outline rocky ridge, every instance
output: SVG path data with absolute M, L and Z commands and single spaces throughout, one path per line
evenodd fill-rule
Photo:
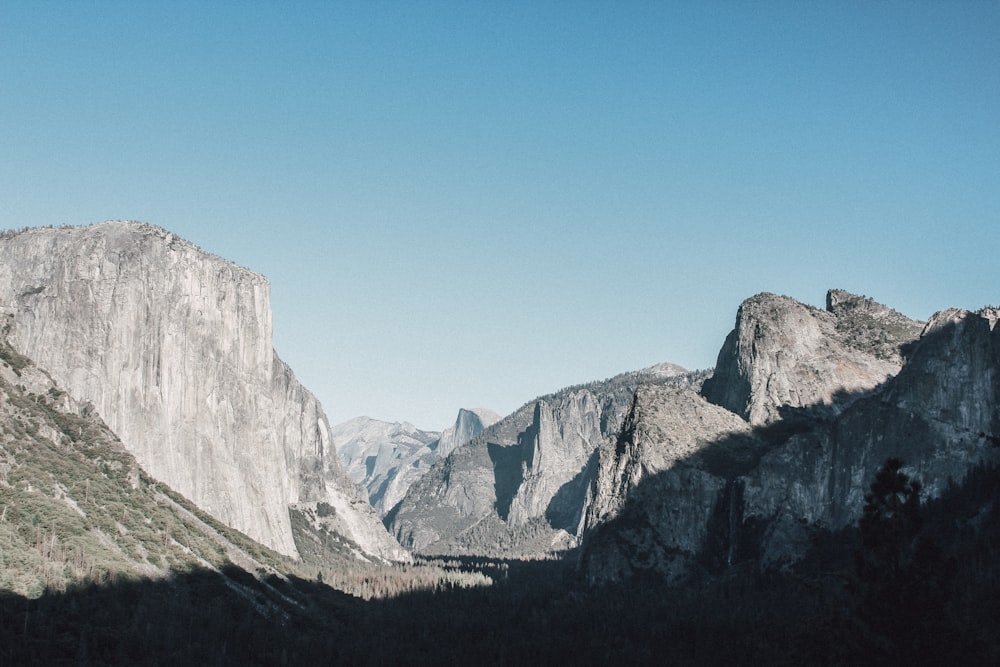
M 838 395 L 855 398 L 875 388 L 898 372 L 902 366 L 901 347 L 919 337 L 922 325 L 870 299 L 849 294 L 840 290 L 830 290 L 827 311 L 813 308 L 786 297 L 765 293 L 749 298 L 740 306 L 735 329 L 727 338 L 720 352 L 713 377 L 706 382 L 703 394 L 709 400 L 747 419 L 751 424 L 762 425 L 782 418 L 781 409 L 807 407 L 815 409 L 825 407 L 834 413 L 844 406 Z
M 110 222 L 81 228 L 31 229 L 0 238 L 0 308 L 11 318 L 10 345 L 45 368 L 76 400 L 91 402 L 149 474 L 168 483 L 220 521 L 287 555 L 298 554 L 288 510 L 324 503 L 336 509 L 336 527 L 371 556 L 390 558 L 406 557 L 345 474 L 333 449 L 329 424 L 318 402 L 273 351 L 269 285 L 264 277 L 208 253 L 161 229 L 135 222 Z
M 574 386 L 534 400 L 493 425 L 435 465 L 411 487 L 395 510 L 386 515 L 386 523 L 404 546 L 427 553 L 488 553 L 494 555 L 532 555 L 568 548 L 577 542 L 591 497 L 590 484 L 597 467 L 597 452 L 602 443 L 617 436 L 636 387 L 646 382 L 672 382 L 680 386 L 700 382 L 701 377 L 669 363 L 619 376 L 606 381 Z
M 951 310 L 936 314 L 925 326 L 868 299 L 834 290 L 829 294 L 826 312 L 810 308 L 787 298 L 766 294 L 747 299 L 738 313 L 736 327 L 723 346 L 715 375 L 699 395 L 644 387 L 637 392 L 630 416 L 615 447 L 604 447 L 594 493 L 601 500 L 592 504 L 582 558 L 586 572 L 594 580 L 618 579 L 651 570 L 675 579 L 701 571 L 718 572 L 740 561 L 755 561 L 766 567 L 782 567 L 802 557 L 814 530 L 835 530 L 857 521 L 874 473 L 889 456 L 905 460 L 907 473 L 922 481 L 927 497 L 935 497 L 982 461 L 997 461 L 996 435 L 1000 424 L 1000 342 L 996 308 L 975 312 Z
M 350 478 L 366 489 L 370 503 L 380 515 L 385 516 L 402 498 L 413 483 L 425 474 L 432 465 L 472 439 L 490 425 L 499 420 L 499 416 L 487 409 L 460 409 L 454 425 L 442 432 L 423 431 L 406 422 L 389 423 L 364 417 L 359 417 L 332 427 L 334 444 Z

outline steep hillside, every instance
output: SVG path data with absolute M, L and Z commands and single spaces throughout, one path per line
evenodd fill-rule
M 1000 340 L 996 310 L 939 312 L 914 340 L 911 335 L 918 325 L 869 300 L 832 291 L 825 313 L 774 295 L 760 295 L 745 302 L 720 355 L 720 367 L 701 395 L 642 388 L 637 394 L 626 426 L 614 447 L 604 447 L 595 484 L 597 498 L 587 522 L 592 529 L 582 554 L 590 577 L 615 580 L 647 570 L 678 578 L 700 571 L 720 572 L 740 561 L 753 561 L 770 568 L 802 559 L 816 530 L 839 530 L 857 521 L 874 474 L 889 456 L 904 460 L 906 472 L 921 480 L 927 497 L 936 497 L 978 465 L 997 460 L 998 450 L 991 446 L 1000 425 Z
M 499 555 L 536 555 L 572 547 L 583 526 L 583 520 L 591 498 L 590 483 L 597 466 L 597 451 L 602 443 L 617 436 L 636 387 L 645 382 L 671 382 L 678 385 L 699 384 L 702 376 L 689 375 L 677 366 L 667 364 L 619 376 L 606 381 L 572 387 L 537 399 L 504 418 L 441 461 L 412 486 L 398 506 L 385 520 L 403 545 L 427 553 L 473 553 Z
M 166 485 L 150 477 L 101 420 L 90 403 L 80 404 L 55 384 L 47 374 L 10 347 L 0 335 L 0 545 L 0 589 L 35 598 L 46 590 L 61 590 L 82 582 L 99 583 L 124 577 L 160 579 L 180 570 L 207 569 L 220 574 L 232 565 L 257 577 L 255 588 L 267 587 L 262 578 L 287 571 L 282 556 L 213 520 Z M 253 597 L 258 593 L 233 584 L 233 588 Z
M 386 627 L 366 600 L 428 589 L 441 593 L 492 584 L 488 577 L 433 565 L 367 562 L 360 547 L 337 533 L 313 533 L 327 539 L 316 551 L 303 544 L 303 559 L 294 561 L 227 527 L 145 471 L 100 418 L 90 403 L 77 403 L 42 370 L 8 345 L 0 327 L 0 665 L 250 665 L 323 664 L 333 655 L 361 665 L 376 632 L 365 626 Z M 330 515 L 332 507 L 319 504 L 319 515 Z M 406 658 L 400 649 L 395 661 Z
M 426 473 L 432 465 L 500 419 L 498 415 L 487 409 L 461 409 L 453 426 L 440 433 L 423 431 L 408 423 L 391 423 L 360 417 L 333 427 L 332 434 L 334 444 L 350 478 L 367 490 L 369 501 L 380 515 L 385 516 L 402 498 L 411 485 Z
M 33 229 L 0 237 L 0 309 L 11 317 L 10 342 L 15 350 L 36 360 L 74 399 L 91 402 L 145 469 L 191 499 L 211 515 L 286 555 L 298 554 L 289 509 L 309 514 L 322 502 L 336 509 L 335 528 L 370 554 L 394 559 L 404 554 L 380 524 L 377 516 L 346 476 L 333 449 L 327 420 L 319 404 L 273 351 L 268 281 L 261 276 L 214 256 L 158 228 L 131 222 L 110 222 L 83 228 Z
M 26 357 L 0 339 L 0 664 L 243 665 L 308 664 L 656 664 L 668 656 L 672 664 L 998 664 L 1000 528 L 999 310 L 943 311 L 932 318 L 917 341 L 902 347 L 902 370 L 880 386 L 851 393 L 832 390 L 836 402 L 797 407 L 777 404 L 779 418 L 758 426 L 700 395 L 704 374 L 638 373 L 569 389 L 536 400 L 482 433 L 432 469 L 427 477 L 454 470 L 456 484 L 435 487 L 459 500 L 450 516 L 440 503 L 425 528 L 447 527 L 440 517 L 473 526 L 426 549 L 535 556 L 577 538 L 560 526 L 583 510 L 583 548 L 538 561 L 453 557 L 430 564 L 371 564 L 337 532 L 317 530 L 297 542 L 302 559 L 294 562 L 228 528 L 149 475 L 100 420 L 91 404 L 77 402 Z M 923 483 L 921 505 L 905 503 L 908 534 L 882 530 L 880 543 L 856 520 L 866 496 L 877 496 L 871 477 L 888 455 L 905 458 L 904 472 Z M 572 480 L 544 501 L 587 429 L 616 434 L 601 440 L 588 461 L 593 471 L 580 502 L 580 484 Z M 492 504 L 480 521 L 457 514 L 486 498 L 474 485 L 463 499 L 459 484 L 478 475 L 469 463 L 484 454 L 491 465 Z M 324 525 L 337 515 L 331 504 L 293 510 L 291 519 Z M 341 555 L 336 563 L 313 551 L 330 546 Z M 597 414 L 622 421 L 619 429 L 596 422 Z M 859 563 L 872 564 L 876 576 L 866 576 Z

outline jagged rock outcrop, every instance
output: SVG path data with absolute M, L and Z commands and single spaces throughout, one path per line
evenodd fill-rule
M 926 498 L 939 496 L 950 483 L 960 483 L 970 468 L 984 460 L 996 460 L 998 449 L 990 445 L 1000 422 L 1000 335 L 988 310 L 979 313 L 951 310 L 935 314 L 910 352 L 903 368 L 878 395 L 862 398 L 831 423 L 822 424 L 763 457 L 759 466 L 745 477 L 745 520 L 769 525 L 775 534 L 764 534 L 760 549 L 765 561 L 778 562 L 796 559 L 795 543 L 805 540 L 804 526 L 817 524 L 835 529 L 858 520 L 875 470 L 890 456 L 904 460 L 907 473 L 922 482 Z M 774 486 L 777 479 L 787 480 L 781 487 Z
M 617 439 L 602 446 L 600 452 L 601 474 L 596 477 L 593 486 L 594 499 L 588 510 L 587 528 L 594 528 L 616 517 L 626 500 L 648 480 L 668 471 L 677 471 L 681 466 L 712 470 L 717 457 L 705 461 L 701 459 L 707 445 L 725 442 L 728 449 L 747 455 L 759 447 L 749 424 L 736 415 L 707 401 L 693 390 L 653 385 L 643 385 L 637 389 L 630 412 Z M 688 540 L 682 543 L 689 548 L 700 542 Z M 686 513 L 677 507 L 670 514 L 681 515 Z M 701 526 L 694 529 L 697 533 L 705 528 Z M 684 517 L 696 523 L 697 519 Z
M 388 423 L 362 416 L 332 427 L 334 444 L 351 480 L 366 489 L 370 503 L 380 515 L 385 516 L 403 497 L 408 489 L 437 462 L 499 420 L 499 416 L 488 409 L 460 409 L 454 425 L 442 432 L 424 431 L 407 422 Z
M 590 483 L 597 466 L 597 450 L 606 440 L 616 438 L 636 387 L 644 382 L 673 381 L 679 384 L 700 383 L 700 375 L 693 379 L 678 366 L 663 364 L 644 371 L 627 374 L 602 382 L 572 387 L 532 401 L 489 428 L 435 466 L 408 491 L 396 510 L 386 517 L 387 524 L 403 545 L 421 551 L 439 553 L 536 554 L 573 545 L 580 531 L 590 498 Z
M 144 468 L 192 500 L 216 518 L 284 554 L 297 554 L 289 513 L 290 506 L 323 502 L 335 507 L 340 525 L 368 554 L 398 558 L 404 554 L 381 527 L 377 517 L 343 473 L 332 446 L 329 425 L 320 405 L 273 351 L 269 284 L 263 276 L 209 254 L 161 229 L 135 222 L 111 222 L 82 228 L 32 229 L 0 239 L 0 308 L 12 318 L 10 344 L 40 364 L 78 400 L 91 402 Z
M 416 453 L 426 450 L 429 444 L 436 442 L 441 434 L 431 431 L 424 431 L 407 422 L 386 422 L 362 416 L 333 426 L 331 431 L 335 448 L 351 480 L 365 489 L 370 502 L 377 512 L 384 515 L 382 504 L 387 487 L 405 465 L 404 461 L 415 462 L 418 468 L 424 463 Z
M 705 383 L 704 396 L 710 401 L 740 415 L 756 426 L 782 419 L 780 408 L 823 408 L 833 412 L 843 408 L 845 399 L 853 400 L 873 389 L 898 372 L 901 366 L 900 347 L 918 338 L 922 325 L 872 300 L 833 289 L 828 296 L 828 308 L 825 312 L 802 304 L 788 297 L 765 293 L 747 299 L 739 308 L 735 329 L 727 338 L 719 354 L 713 378 Z
M 916 324 L 870 300 L 833 291 L 828 298 L 829 318 L 779 296 L 761 295 L 749 299 L 740 310 L 736 330 L 727 340 L 719 361 L 731 364 L 721 377 L 735 379 L 737 390 L 721 386 L 718 373 L 703 393 L 745 418 L 733 421 L 722 414 L 703 417 L 718 408 L 693 395 L 642 388 L 615 451 L 604 457 L 594 485 L 600 501 L 592 504 L 582 562 L 589 575 L 596 580 L 618 579 L 645 570 L 679 578 L 695 571 L 720 571 L 740 560 L 755 560 L 765 567 L 782 566 L 803 557 L 812 530 L 840 528 L 857 521 L 874 474 L 888 456 L 904 459 L 907 473 L 922 481 L 926 495 L 936 496 L 981 461 L 998 461 L 997 428 L 1000 422 L 1000 336 L 995 308 L 973 313 L 953 310 L 935 314 L 916 341 L 909 338 Z M 853 351 L 900 365 L 901 370 L 878 382 L 871 363 Z M 848 355 L 848 363 L 836 364 L 839 353 Z M 792 352 L 783 358 L 779 351 L 782 346 Z

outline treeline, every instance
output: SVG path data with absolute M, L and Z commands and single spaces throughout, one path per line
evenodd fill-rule
M 16 228 L 0 230 L 0 240 L 5 240 L 13 238 L 32 229 L 74 229 L 79 227 L 79 225 L 72 225 L 66 224 L 55 226 L 50 224 L 50 225 L 30 227 L 28 226 L 23 226 Z
M 572 559 L 528 561 L 454 559 L 397 567 L 395 573 L 356 570 L 361 582 L 328 581 L 335 574 L 318 572 L 313 580 L 269 578 L 266 588 L 235 566 L 221 572 L 195 571 L 158 581 L 121 581 L 48 592 L 36 600 L 10 595 L 0 598 L 0 665 L 158 665 L 491 664 L 851 665 L 998 664 L 1000 655 L 1000 474 L 995 467 L 981 466 L 935 501 L 919 503 L 920 488 L 891 468 L 871 493 L 862 525 L 835 533 L 817 532 L 806 558 L 791 570 L 763 571 L 752 560 L 740 563 L 717 576 L 696 577 L 682 586 L 669 586 L 654 578 L 637 578 L 622 584 L 586 588 Z M 490 586 L 424 585 L 442 573 L 490 579 Z M 332 589 L 328 584 L 369 587 L 371 595 L 350 596 Z

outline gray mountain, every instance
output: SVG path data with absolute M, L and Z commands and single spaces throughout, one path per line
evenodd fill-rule
M 177 572 L 207 570 L 266 617 L 281 620 L 288 615 L 286 607 L 302 603 L 277 592 L 272 583 L 287 584 L 288 563 L 278 554 L 212 519 L 167 485 L 150 477 L 101 419 L 91 404 L 78 402 L 52 381 L 50 375 L 8 345 L 6 337 L 12 323 L 7 315 L 0 333 L 0 511 L 0 591 L 17 593 L 32 598 L 86 582 L 103 584 L 124 578 L 164 580 Z M 341 559 L 355 559 L 347 551 Z
M 825 312 L 767 293 L 750 298 L 740 307 L 735 328 L 721 350 L 714 376 L 699 393 L 644 386 L 637 392 L 619 439 L 601 449 L 582 560 L 592 580 L 618 579 L 649 570 L 677 579 L 701 570 L 719 571 L 739 561 L 751 560 L 767 566 L 783 566 L 802 557 L 812 532 L 856 523 L 875 472 L 889 456 L 905 460 L 907 474 L 923 481 L 925 494 L 933 498 L 982 461 L 998 461 L 997 435 L 1000 430 L 1000 334 L 997 309 L 940 312 L 924 326 L 864 297 L 831 290 Z
M 827 297 L 827 309 L 822 311 L 774 294 L 764 293 L 747 299 L 740 307 L 735 329 L 727 338 L 719 355 L 713 378 L 706 382 L 704 394 L 707 399 L 740 415 L 756 426 L 780 419 L 779 409 L 824 405 L 834 412 L 843 407 L 836 394 L 848 394 L 854 399 L 898 373 L 903 363 L 899 348 L 920 335 L 922 325 L 870 299 L 831 289 Z
M 493 411 L 481 409 L 460 409 L 453 426 L 442 432 L 423 431 L 406 422 L 384 422 L 362 416 L 332 427 L 332 435 L 334 444 L 350 478 L 366 489 L 370 503 L 380 515 L 385 516 L 402 498 L 413 483 L 425 474 L 433 464 L 450 454 L 457 447 L 463 445 L 500 418 Z
M 591 497 L 590 482 L 597 469 L 597 448 L 617 436 L 637 386 L 649 382 L 669 382 L 679 386 L 700 384 L 700 377 L 674 365 L 663 364 L 641 371 L 624 374 L 605 381 L 571 387 L 532 401 L 482 432 L 434 466 L 412 486 L 395 509 L 386 516 L 386 523 L 404 546 L 427 553 L 485 553 L 495 555 L 534 555 L 573 546 L 579 536 Z
M 163 230 L 134 222 L 110 222 L 83 228 L 32 229 L 0 237 L 0 310 L 10 317 L 10 345 L 36 361 L 78 402 L 91 402 L 143 468 L 190 499 L 220 521 L 287 555 L 298 555 L 291 512 L 299 527 L 311 526 L 340 533 L 359 545 L 365 553 L 384 558 L 406 557 L 361 494 L 348 479 L 334 451 L 328 421 L 320 405 L 273 350 L 268 281 L 264 277 L 208 253 Z M 318 506 L 329 507 L 319 518 Z

